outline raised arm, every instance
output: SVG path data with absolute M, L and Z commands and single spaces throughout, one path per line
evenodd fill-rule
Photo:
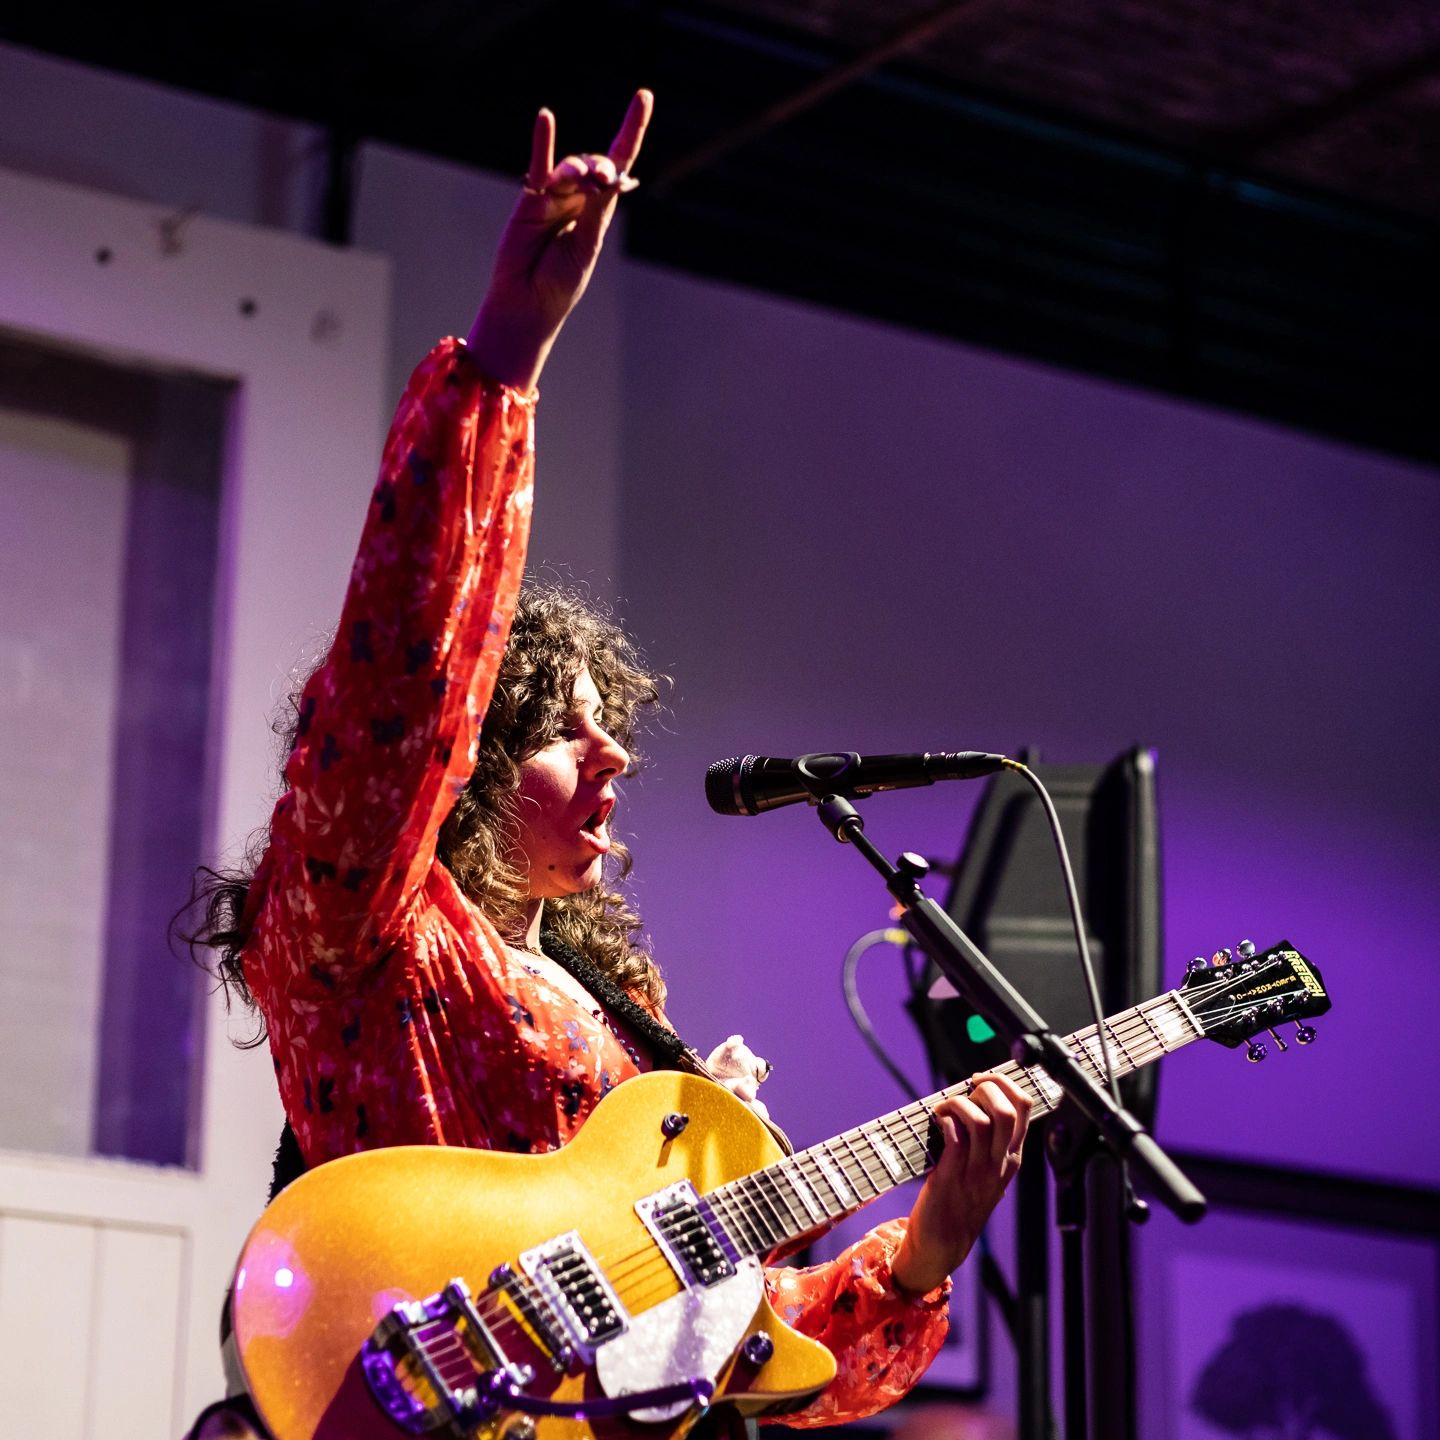
M 474 765 L 479 723 L 488 705 L 523 569 L 531 502 L 533 389 L 564 320 L 584 292 L 649 120 L 651 97 L 643 91 L 633 99 L 610 151 L 553 161 L 555 117 L 543 110 L 536 121 L 528 179 L 502 236 L 489 287 L 466 342 L 443 340 L 416 370 L 392 424 L 332 650 L 302 692 L 297 743 L 285 769 L 289 790 L 275 809 L 270 852 L 257 879 L 255 929 L 276 941 L 266 949 L 288 987 L 331 989 L 371 961 L 380 939 L 400 923 L 432 863 L 437 833 Z

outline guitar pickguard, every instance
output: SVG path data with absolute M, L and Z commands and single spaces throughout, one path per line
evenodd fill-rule
M 755 1258 L 742 1259 L 735 1274 L 707 1288 L 691 1287 L 635 1316 L 626 1332 L 600 1347 L 594 1368 L 603 1390 L 611 1397 L 644 1391 L 701 1376 L 715 1382 L 744 1339 L 764 1295 L 763 1269 Z M 670 1406 L 634 1412 L 631 1418 L 648 1423 L 669 1420 L 682 1413 L 691 1402 L 683 1401 Z

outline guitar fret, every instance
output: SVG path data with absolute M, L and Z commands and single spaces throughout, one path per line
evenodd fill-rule
M 800 1153 L 797 1158 L 806 1169 L 807 1178 L 816 1201 L 827 1221 L 845 1213 L 847 1206 L 836 1187 L 830 1172 L 833 1168 L 824 1154 L 822 1147 L 817 1146 Z M 825 1192 L 828 1188 L 830 1197 L 827 1201 Z
M 744 1215 L 738 1209 L 729 1193 L 730 1186 L 722 1186 L 709 1196 L 713 1214 L 717 1205 L 722 1208 L 721 1225 L 726 1237 L 738 1253 L 750 1253 L 753 1247 L 752 1243 L 753 1237 L 748 1237 L 743 1233 Z
M 1163 1035 L 1152 1021 L 1143 1004 L 1136 1007 L 1136 1013 L 1147 1027 L 1159 1045 L 1162 1053 L 1168 1053 L 1169 1047 L 1166 1046 Z
M 1033 1092 L 1035 1101 L 1044 1112 L 1048 1113 L 1058 1107 L 1062 1092 L 1057 1082 L 1045 1072 L 1036 1067 L 1028 1067 L 1022 1070 Z
M 903 1118 L 918 1148 L 922 1163 L 926 1169 L 931 1165 L 931 1148 L 929 1115 L 922 1104 L 919 1108 L 926 1114 L 926 1124 L 922 1129 L 912 1111 L 917 1107 L 913 1106 L 906 1107 L 897 1113 Z
M 1167 1050 L 1163 1040 L 1145 1013 L 1138 1006 L 1135 1013 L 1137 1018 L 1139 1033 L 1139 1042 L 1142 1047 L 1141 1067 L 1165 1055 Z
M 835 1197 L 840 1213 L 850 1210 L 858 1199 L 849 1189 L 839 1162 L 826 1145 L 816 1147 L 814 1152 L 819 1167 Z
M 895 1149 L 908 1178 L 914 1178 L 923 1174 L 929 1167 L 927 1158 L 923 1149 L 915 1144 L 914 1137 L 905 1127 L 895 1139 Z M 891 1125 L 887 1123 L 887 1134 L 891 1134 Z
M 901 1179 L 915 1178 L 921 1173 L 911 1156 L 910 1151 L 913 1144 L 913 1137 L 904 1126 L 903 1116 L 898 1112 L 892 1112 L 878 1122 L 902 1172 L 895 1177 L 898 1184 Z M 898 1136 L 894 1128 L 897 1124 L 901 1126 Z
M 803 1175 L 798 1155 L 781 1163 L 790 1182 L 797 1192 L 812 1222 L 818 1225 L 827 1218 L 808 1182 Z
M 745 1183 L 751 1193 L 752 1201 L 756 1201 L 751 1212 L 764 1227 L 761 1231 L 762 1236 L 766 1241 L 767 1248 L 773 1247 L 784 1233 L 784 1227 L 780 1220 L 779 1213 L 774 1207 L 765 1191 L 762 1179 L 763 1171 L 747 1177 Z M 771 1218 L 766 1218 L 765 1207 L 769 1210 Z
M 1103 1065 L 1097 1063 L 1087 1047 L 1087 1040 L 1093 1032 L 1093 1028 L 1077 1032 L 1071 1037 L 1073 1048 L 1082 1067 L 1088 1066 L 1093 1078 L 1097 1080 L 1103 1079 Z
M 870 1146 L 871 1150 L 877 1155 L 893 1183 L 899 1183 L 902 1178 L 907 1178 L 899 1157 L 887 1136 L 876 1134 L 874 1123 L 860 1132 Z
M 891 1139 L 898 1158 L 907 1173 L 905 1178 L 915 1178 L 924 1173 L 929 1167 L 927 1155 L 923 1146 L 916 1146 L 913 1134 L 906 1125 L 903 1112 L 898 1110 L 883 1118 L 882 1122 L 887 1138 Z M 901 1126 L 898 1138 L 894 1133 L 892 1126 Z
M 749 1253 L 760 1253 L 770 1248 L 760 1227 L 758 1214 L 739 1184 L 733 1187 L 735 1210 L 749 1237 L 746 1248 Z
M 1139 1067 L 1117 1031 L 1113 1023 L 1106 1021 L 1104 1028 L 1105 1032 L 1118 1050 L 1125 1063 L 1131 1071 Z M 1117 1073 L 1127 1073 L 1117 1067 Z
M 746 1233 L 746 1241 L 744 1248 L 747 1253 L 758 1254 L 770 1248 L 760 1227 L 758 1211 L 746 1192 L 750 1177 L 743 1177 L 725 1188 L 730 1192 L 735 1213 Z
M 864 1163 L 863 1155 L 857 1152 L 854 1143 L 850 1137 L 853 1132 L 845 1132 L 839 1138 L 855 1161 L 859 1171 L 859 1176 L 870 1189 L 871 1193 L 868 1197 L 861 1192 L 859 1186 L 854 1186 L 863 1199 L 873 1199 L 881 1193 L 884 1187 L 877 1186 Z
M 788 1180 L 782 1168 L 783 1164 L 768 1167 L 760 1173 L 769 1184 L 771 1191 L 777 1196 L 787 1212 L 792 1230 L 799 1226 L 800 1216 L 791 1204 L 788 1192 L 791 1188 L 788 1184 L 782 1183 Z

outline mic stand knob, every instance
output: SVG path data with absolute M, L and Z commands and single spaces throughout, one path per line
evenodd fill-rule
M 898 859 L 897 867 L 901 873 L 910 879 L 917 882 L 925 878 L 931 869 L 930 862 L 922 856 L 914 852 L 902 852 Z

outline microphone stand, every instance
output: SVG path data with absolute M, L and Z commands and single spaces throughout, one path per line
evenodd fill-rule
M 833 785 L 815 777 L 814 789 L 820 820 L 839 842 L 851 844 L 870 862 L 901 909 L 900 923 L 956 989 L 1008 1044 L 1013 1059 L 1021 1066 L 1043 1068 L 1117 1158 L 1133 1166 L 1147 1179 L 1150 1193 L 1186 1223 L 1196 1223 L 1205 1213 L 1207 1201 L 1136 1118 L 1086 1073 L 1064 1043 L 940 906 L 921 891 L 918 883 L 929 871 L 928 861 L 908 851 L 893 865 L 864 834 L 864 823 L 850 798 L 834 792 Z M 1072 1406 L 1066 1431 L 1067 1440 L 1084 1440 L 1083 1394 L 1080 1406 Z

